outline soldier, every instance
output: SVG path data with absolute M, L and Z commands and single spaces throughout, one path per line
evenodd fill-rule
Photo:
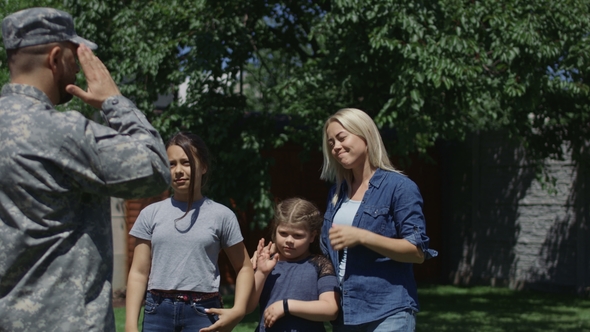
M 125 198 L 155 196 L 169 187 L 170 179 L 167 155 L 161 137 L 131 101 L 122 96 L 106 67 L 92 52 L 97 45 L 76 35 L 71 15 L 65 12 L 49 8 L 33 8 L 11 14 L 2 20 L 2 34 L 10 72 L 10 82 L 2 88 L 0 101 L 0 331 L 115 331 L 112 298 L 113 251 L 110 218 L 110 196 Z M 90 121 L 77 112 L 56 112 L 54 105 L 68 102 L 73 95 L 101 111 L 110 128 Z M 74 85 L 78 69 L 77 58 L 86 77 L 88 87 L 86 91 Z

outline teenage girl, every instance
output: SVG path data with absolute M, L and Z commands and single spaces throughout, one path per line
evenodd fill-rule
M 327 257 L 323 256 L 319 247 L 319 239 L 323 218 L 316 206 L 311 202 L 298 198 L 290 198 L 277 205 L 273 222 L 271 226 L 271 240 L 266 247 L 264 239 L 260 240 L 256 251 L 252 259 L 256 266 L 254 291 L 248 305 L 248 312 L 253 311 L 259 303 L 261 314 L 257 332 L 288 331 L 324 332 L 324 322 L 336 319 L 338 312 L 338 283 L 333 266 Z
M 201 191 L 211 167 L 208 149 L 200 137 L 190 133 L 179 133 L 172 137 L 166 146 L 172 180 L 173 196 L 163 201 L 152 204 L 142 210 L 130 232 L 136 239 L 133 261 L 128 278 L 126 304 L 126 332 L 138 331 L 138 318 L 142 303 L 145 297 L 143 331 L 231 331 L 245 315 L 247 302 L 253 285 L 253 269 L 243 242 L 243 238 L 235 214 L 228 208 L 204 196 Z M 221 249 L 225 251 L 237 275 L 234 306 L 230 309 L 222 309 L 219 287 L 220 279 L 218 264 L 218 256 Z

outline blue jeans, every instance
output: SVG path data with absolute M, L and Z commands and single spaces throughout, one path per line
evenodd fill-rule
M 144 311 L 143 332 L 172 332 L 183 331 L 187 332 L 198 331 L 202 328 L 208 327 L 218 320 L 218 316 L 205 313 L 205 308 L 221 308 L 219 297 L 197 302 L 176 300 L 178 299 L 165 298 L 147 292 Z
M 415 332 L 416 319 L 415 314 L 412 310 L 405 310 L 407 311 L 402 311 L 380 320 L 368 323 L 357 325 L 345 325 L 333 326 L 333 331 L 336 332 Z

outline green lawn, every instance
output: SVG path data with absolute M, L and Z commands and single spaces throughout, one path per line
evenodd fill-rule
M 507 331 L 590 331 L 590 299 L 577 297 L 572 295 L 564 295 L 527 291 L 512 291 L 506 288 L 480 287 L 465 288 L 450 286 L 419 286 L 419 300 L 421 304 L 421 312 L 417 315 L 417 331 L 479 331 L 484 332 Z
M 557 331 L 590 332 L 590 299 L 577 297 L 572 295 L 564 295 L 526 291 L 512 291 L 506 288 L 482 287 L 464 287 L 429 285 L 420 285 L 419 290 L 419 300 L 421 304 L 421 311 L 417 317 L 417 331 L 475 331 L 479 332 L 526 331 L 552 332 Z M 253 332 L 257 324 L 258 312 L 246 316 L 234 330 L 236 332 Z M 116 308 L 115 313 L 117 324 L 117 331 L 124 331 L 125 308 Z M 227 305 L 232 305 L 232 298 L 228 297 L 223 299 Z M 327 323 L 327 331 L 332 332 Z

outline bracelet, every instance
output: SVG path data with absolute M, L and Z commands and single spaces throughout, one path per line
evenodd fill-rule
M 283 307 L 285 316 L 290 315 L 288 303 L 288 299 L 283 299 Z

